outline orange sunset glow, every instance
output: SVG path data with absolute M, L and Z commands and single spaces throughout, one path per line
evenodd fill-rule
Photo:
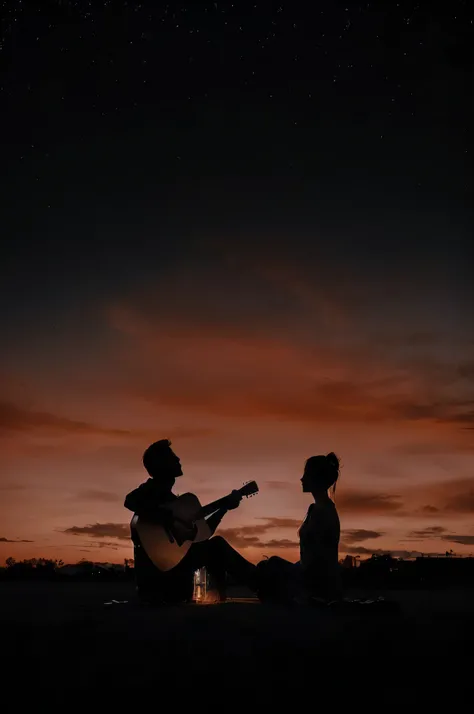
M 155 281 L 137 281 L 116 294 L 100 295 L 85 290 L 66 316 L 58 305 L 29 323 L 27 334 L 15 334 L 3 359 L 0 417 L 2 453 L 0 559 L 37 557 L 118 562 L 133 555 L 128 526 L 130 514 L 123 508 L 124 495 L 147 477 L 140 460 L 146 445 L 159 438 L 169 438 L 182 462 L 185 475 L 176 482 L 176 493 L 195 492 L 204 504 L 255 478 L 261 493 L 227 515 L 219 531 L 253 562 L 273 553 L 298 560 L 297 531 L 309 504 L 299 482 L 306 457 L 334 450 L 343 462 L 336 498 L 342 526 L 340 553 L 365 556 L 387 550 L 406 557 L 421 552 L 470 554 L 474 549 L 473 345 L 461 324 L 462 297 L 433 311 L 429 289 L 410 311 L 410 281 L 405 283 L 402 305 L 396 295 L 398 278 L 387 265 L 383 281 L 358 281 L 350 271 L 322 268 L 313 254 L 311 264 L 269 246 L 261 247 L 250 263 L 244 257 L 251 247 L 242 245 L 242 251 L 222 251 L 212 243 L 204 267 L 174 262 Z
M 138 702 L 192 699 L 193 708 L 225 691 L 235 703 L 240 689 L 250 712 L 254 703 L 318 701 L 351 709 L 368 699 L 424 703 L 445 693 L 450 703 L 471 701 L 466 642 L 474 641 L 474 288 L 472 100 L 474 31 L 473 4 L 465 1 L 286 2 L 114 0 L 3 0 L 0 4 L 0 115 L 2 122 L 0 213 L 0 628 L 5 702 L 83 703 L 84 711 Z

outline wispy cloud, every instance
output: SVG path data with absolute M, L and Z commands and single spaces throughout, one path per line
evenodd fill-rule
M 448 497 L 443 510 L 453 513 L 466 514 L 470 514 L 474 513 L 474 483 L 464 490 Z
M 125 429 L 102 426 L 92 422 L 79 420 L 45 411 L 28 409 L 12 402 L 0 402 L 0 438 L 10 442 L 14 453 L 28 454 L 38 457 L 44 457 L 51 453 L 58 453 L 58 444 L 39 443 L 29 444 L 25 443 L 24 435 L 32 435 L 36 437 L 114 437 L 116 441 L 131 440 L 152 441 L 157 439 L 156 429 Z M 169 426 L 166 430 L 166 438 L 183 440 L 201 438 L 210 436 L 216 431 L 208 427 L 196 426 Z M 12 485 L 0 487 L 0 490 L 19 490 L 25 487 Z
M 270 489 L 281 491 L 285 491 L 294 488 L 293 484 L 283 481 L 267 480 L 265 482 L 265 486 Z
M 122 501 L 123 499 L 120 495 L 115 492 L 111 492 L 98 489 L 84 489 L 86 490 L 79 491 L 76 496 L 79 500 L 102 502 L 113 503 L 113 502 Z
M 380 538 L 385 533 L 377 531 L 361 529 L 354 529 L 352 530 L 344 530 L 342 533 L 342 537 L 345 544 L 351 544 L 359 542 L 362 542 L 366 540 Z
M 442 536 L 441 535 L 441 539 L 447 541 L 464 545 L 474 545 L 474 535 L 462 535 L 450 534 L 446 534 Z
M 408 540 L 413 540 L 420 541 L 430 539 L 434 539 L 465 545 L 474 545 L 474 535 L 449 533 L 445 527 L 441 526 L 430 526 L 423 529 L 411 531 L 408 535 Z
M 258 330 L 252 320 L 240 321 L 238 305 L 234 321 L 219 319 L 220 300 L 213 302 L 204 291 L 206 319 L 191 319 L 195 312 L 195 299 L 183 309 L 182 295 L 176 296 L 178 311 L 172 318 L 163 312 L 156 295 L 152 300 L 153 310 L 142 303 L 110 306 L 108 313 L 110 326 L 122 336 L 122 345 L 128 365 L 137 362 L 136 378 L 121 385 L 131 395 L 140 396 L 157 405 L 197 410 L 215 415 L 257 419 L 268 418 L 310 423 L 350 422 L 363 424 L 415 422 L 445 428 L 471 426 L 474 416 L 474 394 L 464 389 L 462 399 L 457 388 L 465 373 L 440 362 L 431 364 L 384 357 L 354 337 L 341 344 L 333 335 L 325 340 L 310 339 L 288 323 L 285 330 L 278 331 L 263 321 Z M 314 311 L 322 304 L 317 293 L 308 301 L 312 286 L 304 287 L 291 277 L 291 296 L 295 295 Z M 166 380 L 153 378 L 152 363 L 155 373 L 166 374 Z M 146 375 L 146 382 L 141 383 L 140 374 Z
M 266 541 L 262 541 L 258 547 L 264 548 L 268 548 L 269 550 L 276 549 L 291 549 L 293 550 L 299 548 L 299 542 L 294 540 L 288 539 L 271 539 Z
M 0 537 L 0 542 L 9 543 L 31 543 L 35 542 L 33 540 L 19 539 L 11 539 L 4 537 Z
M 364 513 L 389 513 L 393 515 L 401 515 L 403 504 L 399 495 L 376 492 L 365 490 L 342 490 L 337 496 L 337 505 L 341 512 Z
M 421 551 L 413 551 L 401 549 L 395 549 L 391 550 L 385 549 L 373 549 L 362 546 L 348 546 L 341 549 L 341 551 L 351 555 L 390 555 L 397 558 L 413 558 L 421 555 Z
M 233 545 L 238 548 L 244 549 L 249 547 L 256 548 L 283 549 L 287 548 L 292 549 L 296 548 L 300 545 L 297 540 L 284 538 L 276 539 L 269 539 L 261 536 L 266 536 L 270 531 L 278 529 L 286 529 L 297 530 L 301 524 L 301 520 L 291 518 L 279 517 L 260 519 L 265 522 L 238 527 L 228 528 L 219 528 L 219 534 L 226 538 Z
M 268 517 L 258 520 L 264 520 L 265 522 L 263 527 L 267 530 L 276 528 L 297 529 L 301 526 L 302 519 L 298 519 L 285 517 Z
M 119 550 L 119 544 L 115 541 L 103 541 L 100 540 L 96 541 L 90 541 L 86 543 L 87 547 L 94 549 L 103 549 L 103 548 L 115 550 Z
M 47 431 L 57 433 L 69 433 L 89 435 L 98 434 L 117 436 L 127 436 L 131 432 L 121 429 L 102 427 L 92 423 L 73 419 L 48 412 L 31 410 L 9 402 L 0 402 L 0 434 L 16 432 Z
M 420 513 L 427 515 L 434 515 L 438 518 L 474 513 L 474 478 L 459 478 L 415 488 L 414 487 L 413 492 L 418 499 L 423 498 L 428 502 L 420 507 Z
M 109 523 L 97 523 L 84 526 L 72 526 L 62 530 L 63 533 L 73 535 L 87 535 L 94 538 L 116 538 L 122 540 L 130 540 L 130 528 L 128 524 L 116 523 Z
M 428 504 L 428 505 L 423 506 L 421 510 L 422 513 L 430 515 L 439 513 L 440 509 L 440 508 Z
M 408 538 L 411 539 L 421 540 L 431 538 L 435 538 L 446 532 L 446 528 L 439 526 L 428 526 L 428 527 L 418 530 L 411 531 L 408 535 Z

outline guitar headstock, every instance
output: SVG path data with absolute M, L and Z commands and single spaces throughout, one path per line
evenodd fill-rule
M 239 489 L 239 492 L 242 497 L 251 497 L 259 492 L 259 487 L 255 481 L 250 481 L 245 483 L 243 487 Z

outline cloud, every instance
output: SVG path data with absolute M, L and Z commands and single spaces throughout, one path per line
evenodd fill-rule
M 383 358 L 359 340 L 345 341 L 343 349 L 333 335 L 324 340 L 312 340 L 290 321 L 280 330 L 266 322 L 257 329 L 254 321 L 228 320 L 214 319 L 208 313 L 222 308 L 220 299 L 217 307 L 205 292 L 206 321 L 194 315 L 195 305 L 191 304 L 182 312 L 182 296 L 177 296 L 178 314 L 171 319 L 153 296 L 147 301 L 156 307 L 140 305 L 114 305 L 109 308 L 108 317 L 111 328 L 120 336 L 124 359 L 136 376 L 134 380 L 118 376 L 114 387 L 133 397 L 143 398 L 158 408 L 170 407 L 200 411 L 219 416 L 260 419 L 265 418 L 313 424 L 336 422 L 348 422 L 365 424 L 416 422 L 444 427 L 472 425 L 474 417 L 474 400 L 467 397 L 461 400 L 452 390 L 453 370 L 444 364 L 432 366 L 440 387 L 436 391 L 426 375 L 428 368 L 420 363 L 398 364 L 395 358 Z M 312 302 L 312 310 L 317 310 L 317 299 Z
M 446 528 L 439 526 L 430 526 L 419 530 L 411 531 L 408 535 L 409 538 L 419 540 L 429 538 L 434 538 L 439 537 L 442 533 L 446 532 Z
M 96 523 L 80 527 L 78 526 L 72 526 L 61 531 L 64 533 L 74 535 L 87 535 L 96 538 L 116 538 L 122 540 L 130 540 L 130 528 L 128 524 L 116 523 Z
M 262 543 L 258 535 L 253 534 L 253 527 L 244 527 L 240 528 L 220 528 L 218 534 L 225 538 L 227 540 L 235 547 L 239 549 L 244 549 L 250 547 L 260 547 Z M 248 532 L 248 528 L 251 528 L 251 533 Z M 263 533 L 264 529 L 258 532 Z
M 462 535 L 448 534 L 443 536 L 442 534 L 441 539 L 447 541 L 465 545 L 474 545 L 474 535 Z
M 265 535 L 270 531 L 276 529 L 290 529 L 297 530 L 301 525 L 301 520 L 290 518 L 278 517 L 259 519 L 265 522 L 245 526 L 219 529 L 219 534 L 228 540 L 234 546 L 242 549 L 250 547 L 257 548 L 295 548 L 299 547 L 298 541 L 287 539 L 267 539 L 260 537 Z
M 344 513 L 386 514 L 398 517 L 403 517 L 410 514 L 427 517 L 434 516 L 438 519 L 450 518 L 454 515 L 474 514 L 474 480 L 470 478 L 461 478 L 438 482 L 403 487 L 400 495 L 362 490 L 341 488 L 337 495 L 336 502 L 339 510 Z M 419 538 L 432 537 L 436 534 L 436 530 L 423 530 L 418 530 Z M 428 528 L 441 528 L 436 526 Z M 411 538 L 416 537 L 410 533 Z
M 105 491 L 97 489 L 86 489 L 78 492 L 77 497 L 81 500 L 91 501 L 106 502 L 115 502 L 123 500 L 117 493 Z
M 260 519 L 264 523 L 257 523 L 240 527 L 219 529 L 219 534 L 226 538 L 234 545 L 239 548 L 256 547 L 271 547 L 276 548 L 297 547 L 297 542 L 284 539 L 268 540 L 260 538 L 271 530 L 288 528 L 296 530 L 301 524 L 300 520 L 282 517 Z M 96 523 L 83 526 L 72 526 L 61 531 L 65 534 L 87 536 L 97 539 L 110 538 L 129 541 L 130 537 L 130 529 L 128 524 L 114 523 Z M 109 547 L 116 546 L 116 543 L 100 543 L 87 543 L 88 547 Z
M 362 529 L 355 529 L 351 530 L 344 530 L 342 535 L 345 544 L 351 544 L 364 541 L 369 539 L 373 539 L 378 538 L 384 535 L 382 532 Z
M 340 548 L 344 552 L 353 555 L 390 555 L 397 558 L 413 558 L 421 555 L 421 551 L 398 550 L 396 549 L 392 550 L 380 549 L 372 549 L 362 546 L 350 547 Z
M 0 542 L 13 543 L 32 543 L 35 542 L 31 540 L 19 539 L 9 539 L 5 537 L 0 537 Z
M 471 487 L 462 492 L 448 498 L 443 509 L 450 512 L 462 514 L 463 513 L 474 513 L 474 483 Z
M 99 541 L 95 542 L 89 542 L 85 544 L 90 548 L 97 549 L 97 548 L 101 549 L 106 548 L 110 549 L 117 550 L 119 549 L 119 545 L 115 542 L 107 541 Z
M 288 490 L 294 488 L 293 484 L 287 483 L 289 482 L 268 480 L 269 481 L 265 481 L 265 486 L 269 488 L 269 489 L 278 490 Z
M 403 504 L 400 500 L 401 496 L 383 493 L 359 490 L 342 490 L 337 495 L 337 506 L 342 511 L 358 513 L 390 513 L 394 515 L 401 515 L 401 511 Z
M 299 541 L 292 540 L 288 539 L 273 539 L 259 543 L 259 547 L 273 549 L 294 549 L 299 548 Z
M 392 448 L 391 451 L 397 456 L 401 455 L 406 456 L 432 456 L 456 453 L 470 453 L 474 452 L 474 444 L 471 440 L 451 439 L 448 441 L 424 441 L 404 443 Z
M 423 529 L 412 531 L 408 534 L 408 540 L 414 540 L 435 539 L 466 545 L 474 545 L 474 535 L 460 535 L 451 533 L 447 533 L 447 529 L 441 526 L 430 526 Z
M 302 519 L 298 519 L 285 517 L 268 517 L 258 520 L 265 520 L 264 528 L 267 530 L 275 528 L 282 528 L 299 529 L 302 523 Z
M 394 402 L 391 407 L 404 421 L 417 421 L 426 420 L 442 424 L 450 424 L 464 428 L 471 428 L 474 423 L 474 404 L 473 400 L 463 401 L 447 398 L 442 402 L 426 402 L 422 403 L 415 401 L 404 401 Z
M 255 527 L 244 527 L 240 528 L 227 528 L 219 529 L 219 533 L 235 547 L 239 549 L 254 548 L 285 549 L 295 549 L 299 547 L 299 541 L 288 539 L 262 539 L 257 535 L 252 534 Z M 263 526 L 259 533 L 264 533 L 266 530 Z
M 436 514 L 437 518 L 447 517 L 453 515 L 474 514 L 474 478 L 461 478 L 434 484 L 416 489 L 413 489 L 413 493 L 418 499 L 423 498 L 430 502 L 426 505 L 421 506 L 419 512 L 427 515 Z
M 73 419 L 42 411 L 29 410 L 9 402 L 0 402 L 0 434 L 6 434 L 12 432 L 28 432 L 42 430 L 58 433 L 93 435 L 101 435 L 124 436 L 131 435 L 129 431 L 120 429 L 100 427 L 92 423 Z
M 100 426 L 92 422 L 77 420 L 47 412 L 41 411 L 29 410 L 9 402 L 0 402 L 0 436 L 4 441 L 6 451 L 15 457 L 27 455 L 40 458 L 60 454 L 61 445 L 57 443 L 25 443 L 24 435 L 63 437 L 113 437 L 116 443 L 120 440 L 151 442 L 156 440 L 157 436 L 156 429 L 123 429 Z M 212 428 L 196 426 L 171 426 L 166 429 L 166 438 L 184 440 L 208 437 L 216 433 Z M 12 484 L 0 487 L 0 491 L 24 490 L 26 486 Z

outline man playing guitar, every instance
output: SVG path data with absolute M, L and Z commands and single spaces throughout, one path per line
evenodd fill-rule
M 178 564 L 165 572 L 158 569 L 145 551 L 138 532 L 132 525 L 131 535 L 134 546 L 135 570 L 137 586 L 140 597 L 147 601 L 174 603 L 192 600 L 194 571 L 204 566 L 213 578 L 221 600 L 225 600 L 225 577 L 227 572 L 240 583 L 256 590 L 256 567 L 245 559 L 223 537 L 215 536 L 201 542 L 194 542 Z M 167 506 L 178 498 L 172 491 L 176 478 L 183 474 L 180 461 L 173 451 L 169 440 L 163 439 L 152 444 L 147 448 L 143 456 L 143 464 L 150 477 L 147 481 L 126 496 L 124 506 L 141 519 L 162 526 L 171 533 L 174 516 Z M 220 502 L 220 507 L 206 519 L 212 536 L 228 510 L 237 508 L 241 500 L 241 495 L 235 491 Z M 196 535 L 196 526 L 190 523 L 185 528 L 185 540 L 193 541 Z

